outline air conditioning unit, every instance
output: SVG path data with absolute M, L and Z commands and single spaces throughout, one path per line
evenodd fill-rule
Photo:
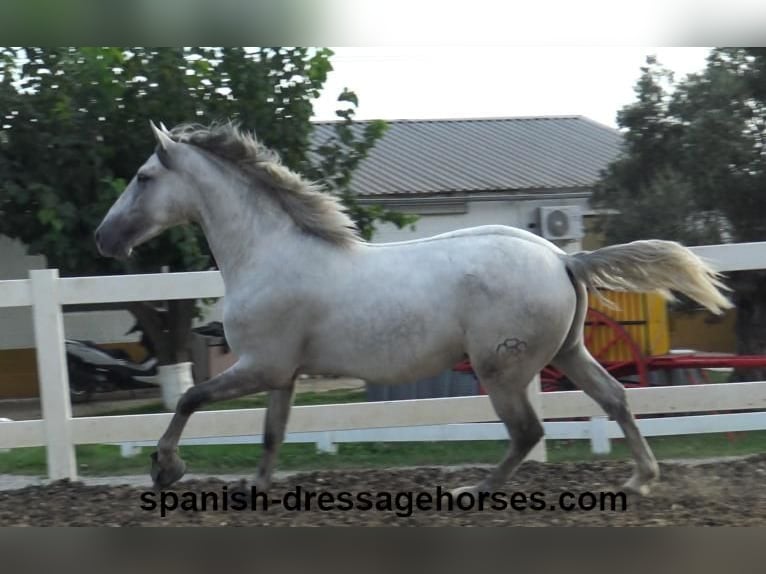
M 539 217 L 540 223 L 539 227 L 540 233 L 543 237 L 551 241 L 578 240 L 584 236 L 582 216 L 582 207 L 575 205 L 569 205 L 567 206 L 547 206 L 539 208 Z

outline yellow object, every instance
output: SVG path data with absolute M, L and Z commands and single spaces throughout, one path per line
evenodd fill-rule
M 614 309 L 607 307 L 594 297 L 589 297 L 589 307 L 602 313 L 622 326 L 643 355 L 661 355 L 669 353 L 670 345 L 668 315 L 666 301 L 660 296 L 655 294 L 603 291 L 602 294 L 610 301 L 616 305 Z M 619 341 L 607 349 L 607 347 L 617 336 L 614 330 L 608 326 L 596 325 L 586 320 L 585 334 L 586 344 L 593 355 L 600 361 L 633 360 L 635 354 L 625 342 Z
M 36 361 L 35 349 L 11 349 L 7 350 L 0 350 L 0 399 L 30 398 L 39 396 L 39 390 Z M 133 361 L 142 361 L 146 353 L 139 343 L 119 343 L 115 344 L 102 344 L 105 349 L 121 349 L 127 352 Z

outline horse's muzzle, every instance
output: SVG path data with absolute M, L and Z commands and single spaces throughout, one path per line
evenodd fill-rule
M 104 256 L 120 259 L 127 258 L 130 254 L 131 250 L 123 239 L 124 234 L 115 231 L 114 226 L 106 226 L 106 220 L 100 224 L 94 233 L 94 237 L 99 253 Z

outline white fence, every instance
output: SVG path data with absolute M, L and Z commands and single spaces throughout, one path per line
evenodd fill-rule
M 28 280 L 0 281 L 0 307 L 32 306 L 43 416 L 42 420 L 0 422 L 0 449 L 46 445 L 49 478 L 78 478 L 73 445 L 95 443 L 154 444 L 170 422 L 171 413 L 98 417 L 72 417 L 68 386 L 61 305 L 70 304 L 222 297 L 225 291 L 219 272 L 75 278 L 59 278 L 57 270 L 33 270 Z M 287 440 L 293 442 L 316 442 L 328 451 L 337 442 L 361 441 L 474 440 L 505 438 L 505 433 L 485 396 L 296 407 L 291 414 Z M 635 414 L 665 414 L 766 409 L 766 382 L 628 389 L 628 401 Z M 537 384 L 530 387 L 534 406 L 544 419 L 547 438 L 590 438 L 596 450 L 606 450 L 609 439 L 622 436 L 614 423 L 607 421 L 599 407 L 580 391 L 541 393 Z M 207 411 L 194 414 L 184 433 L 183 443 L 251 442 L 259 438 L 265 415 L 263 408 L 226 411 Z M 639 427 L 648 436 L 766 429 L 766 412 L 747 412 L 640 419 Z M 696 247 L 695 252 L 711 261 L 721 271 L 766 268 L 766 243 Z M 543 461 L 545 457 L 544 441 L 532 456 Z M 591 421 L 556 421 L 589 416 Z

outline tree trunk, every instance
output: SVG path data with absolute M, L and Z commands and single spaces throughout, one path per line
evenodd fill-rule
M 169 301 L 166 309 L 154 303 L 148 302 L 129 303 L 128 308 L 136 319 L 154 348 L 153 350 L 158 360 L 158 365 L 170 365 L 191 361 L 191 330 L 197 301 L 193 300 L 177 300 Z
M 730 284 L 735 290 L 734 300 L 737 305 L 736 323 L 737 353 L 741 355 L 766 355 L 766 271 L 745 271 L 730 274 L 732 279 Z M 742 369 L 735 372 L 739 381 L 761 381 L 766 380 L 766 368 L 757 369 Z
M 136 318 L 148 339 L 158 360 L 158 370 L 157 379 L 161 389 L 164 406 L 169 411 L 174 410 L 179 399 L 193 383 L 190 346 L 192 322 L 195 310 L 196 300 L 173 300 L 168 302 L 166 307 L 148 302 L 131 303 L 128 308 Z
M 171 411 L 175 409 L 179 400 L 186 390 L 194 385 L 192 370 L 192 364 L 188 362 L 175 363 L 177 364 L 158 366 L 157 380 L 161 389 L 163 402 L 166 409 Z

